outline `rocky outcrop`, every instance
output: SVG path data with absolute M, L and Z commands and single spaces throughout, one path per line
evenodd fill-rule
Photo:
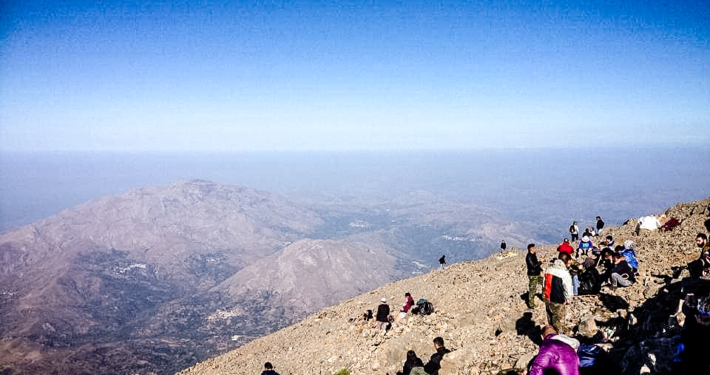
M 447 268 L 386 285 L 332 307 L 326 308 L 296 324 L 178 373 L 182 375 L 194 374 L 207 375 L 243 373 L 259 373 L 264 362 L 271 361 L 280 374 L 332 374 L 341 369 L 349 369 L 353 374 L 394 373 L 401 369 L 407 350 L 415 350 L 424 360 L 433 352 L 432 339 L 441 335 L 453 352 L 443 358 L 441 374 L 495 374 L 504 369 L 521 369 L 535 355 L 539 341 L 539 326 L 546 323 L 544 306 L 528 311 L 524 299 L 527 288 L 523 251 L 495 255 L 479 261 L 456 263 Z M 617 243 L 632 239 L 640 264 L 640 272 L 636 283 L 630 287 L 613 290 L 603 289 L 601 295 L 576 297 L 569 308 L 567 323 L 583 342 L 599 328 L 613 333 L 611 339 L 601 345 L 626 374 L 653 373 L 670 374 L 674 335 L 679 329 L 668 324 L 683 294 L 680 288 L 685 276 L 683 267 L 699 255 L 694 243 L 695 234 L 706 230 L 708 199 L 699 202 L 680 204 L 666 211 L 667 216 L 678 218 L 682 223 L 671 232 L 649 231 L 635 233 L 635 219 L 620 227 L 608 228 L 603 235 L 612 235 Z M 411 292 L 415 299 L 426 298 L 436 306 L 435 314 L 427 316 L 411 316 L 396 324 L 386 333 L 373 329 L 371 322 L 364 322 L 360 316 L 367 309 L 374 309 L 385 296 L 395 311 L 403 301 L 405 292 Z M 555 245 L 540 248 L 539 256 L 548 260 L 556 255 Z

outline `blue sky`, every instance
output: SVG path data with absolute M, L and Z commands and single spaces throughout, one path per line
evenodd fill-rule
M 493 147 L 557 147 L 710 144 L 710 6 L 709 2 L 628 1 L 547 1 L 403 2 L 351 1 L 344 2 L 70 1 L 7 1 L 2 4 L 0 56 L 0 149 L 24 151 L 199 151 L 475 149 Z

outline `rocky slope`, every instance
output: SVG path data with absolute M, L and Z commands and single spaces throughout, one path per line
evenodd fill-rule
M 407 350 L 412 349 L 426 359 L 432 352 L 432 338 L 442 336 L 453 352 L 445 357 L 441 374 L 494 374 L 503 369 L 522 368 L 537 352 L 538 326 L 547 322 L 541 302 L 535 310 L 528 310 L 523 299 L 527 289 L 523 251 L 495 255 L 483 260 L 453 264 L 447 268 L 386 285 L 309 316 L 301 322 L 180 372 L 179 375 L 258 374 L 266 360 L 272 362 L 280 374 L 332 374 L 341 369 L 348 369 L 354 374 L 393 374 L 401 368 Z M 687 273 L 681 268 L 699 255 L 693 239 L 698 232 L 707 232 L 710 199 L 697 202 L 680 204 L 667 210 L 666 215 L 681 220 L 681 225 L 670 232 L 645 231 L 635 234 L 636 220 L 632 219 L 620 227 L 607 229 L 605 235 L 612 234 L 618 244 L 629 239 L 634 241 L 641 273 L 633 286 L 612 291 L 603 290 L 601 295 L 576 297 L 570 307 L 567 322 L 582 340 L 594 333 L 598 325 L 616 327 L 616 340 L 602 345 L 627 374 L 671 374 L 672 339 L 679 327 L 667 324 L 686 290 L 680 288 Z M 425 317 L 413 316 L 397 324 L 385 335 L 371 328 L 371 323 L 362 322 L 361 315 L 365 310 L 376 308 L 381 297 L 387 297 L 391 307 L 399 308 L 405 292 L 411 292 L 416 299 L 424 297 L 434 303 L 437 312 Z M 546 260 L 556 256 L 555 246 L 545 246 L 538 253 Z
M 447 202 L 423 193 L 369 206 L 346 204 L 335 206 L 298 204 L 268 192 L 196 180 L 166 186 L 148 187 L 98 199 L 40 221 L 0 235 L 0 374 L 73 373 L 71 374 L 173 372 L 238 346 L 294 322 L 315 311 L 404 276 L 425 271 L 445 251 L 450 260 L 476 258 L 495 249 L 500 238 L 508 238 L 511 245 L 522 244 L 531 237 L 518 235 L 528 224 L 505 221 L 496 212 L 454 202 Z

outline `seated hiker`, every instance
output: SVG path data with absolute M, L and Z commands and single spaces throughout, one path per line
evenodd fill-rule
M 579 279 L 578 277 L 581 272 L 581 265 L 575 260 L 573 259 L 572 258 L 567 266 L 567 268 L 572 278 L 573 288 L 573 295 L 578 295 Z
M 405 301 L 402 308 L 400 310 L 398 315 L 396 319 L 397 322 L 404 318 L 408 312 L 409 312 L 412 307 L 414 303 L 413 299 L 410 293 L 408 292 L 406 293 L 405 294 Z
M 584 256 L 588 256 L 588 252 L 595 246 L 588 235 L 584 235 L 581 240 L 578 246 L 577 252 L 575 256 L 575 257 L 579 257 L 579 252 L 581 251 Z
M 407 357 L 405 362 L 403 366 L 403 370 L 401 372 L 397 372 L 397 375 L 426 375 L 426 372 L 424 370 L 424 365 L 421 359 L 417 357 L 416 353 L 412 350 L 407 351 Z
M 382 304 L 379 304 L 376 316 L 376 323 L 375 327 L 379 329 L 386 330 L 389 324 L 389 320 L 390 308 L 385 297 L 381 299 Z
M 594 229 L 591 227 L 587 227 L 589 228 L 586 228 L 582 235 L 584 238 L 584 236 L 593 237 L 595 233 L 594 234 Z
M 270 362 L 266 362 L 264 365 L 265 370 L 260 374 L 263 375 L 280 375 L 275 371 L 273 370 L 273 366 Z
M 578 295 L 599 294 L 601 286 L 601 277 L 598 271 L 595 266 L 595 261 L 590 257 L 585 260 L 582 265 L 584 270 L 578 277 L 579 280 Z
M 674 218 L 670 218 L 667 222 L 663 224 L 662 229 L 664 231 L 671 231 L 680 224 L 680 220 L 679 222 L 678 219 Z
M 373 311 L 368 309 L 363 315 L 363 317 L 364 321 L 368 321 L 372 319 L 373 319 Z
M 556 329 L 552 325 L 547 325 L 543 330 L 542 336 L 544 341 L 540 347 L 539 352 L 531 364 L 528 374 L 531 375 L 556 374 L 565 375 L 579 375 L 579 359 L 576 351 L 580 344 L 577 340 L 564 335 L 559 335 Z
M 676 357 L 677 367 L 674 373 L 683 374 L 710 374 L 710 339 L 710 296 L 706 296 L 701 298 L 697 298 L 692 294 L 686 295 L 682 310 L 686 317 L 684 326 L 681 332 L 678 353 Z
M 703 276 L 703 270 L 706 266 L 705 262 L 703 258 L 705 253 L 710 253 L 710 243 L 704 233 L 698 233 L 695 239 L 697 245 L 700 250 L 700 256 L 698 259 L 688 263 L 688 270 L 690 271 L 691 277 L 696 278 Z
M 570 255 L 571 256 L 574 251 L 573 247 L 569 244 L 569 239 L 565 238 L 564 238 L 563 242 L 557 247 L 558 252 L 562 253 L 566 253 Z
M 611 235 L 607 235 L 609 236 L 606 236 L 606 240 L 605 247 L 614 248 L 615 244 L 615 242 L 612 236 Z
M 621 253 L 624 257 L 626 261 L 633 270 L 634 272 L 638 271 L 639 266 L 634 249 L 634 244 L 632 240 L 624 241 L 624 245 Z
M 614 290 L 617 287 L 626 287 L 632 285 L 635 281 L 634 272 L 621 254 L 615 253 L 613 256 L 614 266 L 611 271 L 609 280 Z
M 438 372 L 441 367 L 440 363 L 444 355 L 451 351 L 444 347 L 444 340 L 440 337 L 436 337 L 433 341 L 436 352 L 431 356 L 429 361 L 425 364 L 424 369 L 427 374 L 432 375 L 438 375 Z

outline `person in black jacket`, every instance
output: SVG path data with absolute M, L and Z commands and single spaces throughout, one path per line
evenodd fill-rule
M 275 371 L 273 369 L 273 367 L 271 363 L 270 362 L 266 362 L 264 365 L 265 369 L 261 374 L 262 375 L 280 375 Z
M 385 297 L 381 298 L 382 303 L 378 307 L 376 317 L 376 328 L 386 330 L 389 324 L 389 320 L 390 308 Z
M 535 244 L 527 244 L 528 253 L 526 259 L 527 273 L 529 280 L 528 304 L 529 308 L 535 309 L 535 296 L 537 293 L 538 287 L 543 284 L 542 269 L 542 263 L 544 259 L 538 261 L 536 254 L 536 249 Z
M 397 372 L 397 375 L 409 375 L 412 373 L 422 373 L 424 365 L 421 359 L 417 357 L 416 353 L 412 350 L 407 351 L 407 358 L 403 366 L 403 370 L 401 372 Z
M 446 353 L 448 353 L 451 351 L 444 347 L 444 340 L 440 337 L 436 337 L 433 341 L 436 351 L 430 358 L 430 359 L 424 367 L 425 372 L 430 375 L 438 375 L 438 372 L 441 367 L 440 363 Z
M 634 273 L 632 269 L 625 260 L 623 255 L 616 253 L 613 254 L 614 266 L 610 272 L 610 276 L 609 281 L 612 285 L 611 288 L 614 289 L 618 287 L 625 287 L 629 286 L 635 282 L 635 277 Z
M 601 233 L 603 229 L 605 224 L 601 217 L 600 216 L 596 216 L 596 234 L 597 236 L 601 235 Z

